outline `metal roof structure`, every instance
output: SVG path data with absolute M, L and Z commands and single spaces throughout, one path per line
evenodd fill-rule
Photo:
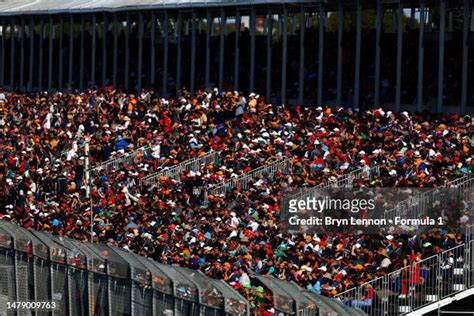
M 14 15 L 43 14 L 72 13 L 105 12 L 111 12 L 137 10 L 160 9 L 189 8 L 200 8 L 228 6 L 262 5 L 279 4 L 293 4 L 310 3 L 314 4 L 327 2 L 319 0 L 315 1 L 303 0 L 209 0 L 175 0 L 171 1 L 165 0 L 78 0 L 66 0 L 62 1 L 56 0 L 16 0 L 12 1 L 0 2 L 0 15 L 5 15 L 9 16 Z

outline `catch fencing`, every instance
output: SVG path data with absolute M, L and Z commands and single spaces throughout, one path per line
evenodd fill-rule
M 254 169 L 235 178 L 228 179 L 220 183 L 210 186 L 207 193 L 214 195 L 225 195 L 229 191 L 235 188 L 243 190 L 247 190 L 250 184 L 258 181 L 264 179 L 265 181 L 273 179 L 278 173 L 285 174 L 291 174 L 291 162 L 289 158 L 278 158 L 278 159 L 271 161 L 265 165 L 258 168 Z
M 153 186 L 159 185 L 161 177 L 165 177 L 168 179 L 173 179 L 180 183 L 180 178 L 183 172 L 188 171 L 201 171 L 201 168 L 206 165 L 215 165 L 219 163 L 220 159 L 220 152 L 216 151 L 212 151 L 203 156 L 192 158 L 173 166 L 152 174 L 145 177 L 140 180 L 140 185 Z

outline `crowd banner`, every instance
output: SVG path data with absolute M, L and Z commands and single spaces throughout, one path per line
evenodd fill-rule
M 220 157 L 220 152 L 216 151 L 211 151 L 203 156 L 192 158 L 182 162 L 176 165 L 171 166 L 159 171 L 144 177 L 140 181 L 140 185 L 151 186 L 155 186 L 159 185 L 160 179 L 161 177 L 165 177 L 168 179 L 173 179 L 180 183 L 180 178 L 183 172 L 190 171 L 200 171 L 203 166 L 210 165 L 215 165 L 219 163 Z

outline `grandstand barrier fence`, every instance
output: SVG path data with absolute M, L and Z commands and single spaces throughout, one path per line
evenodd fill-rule
M 474 268 L 471 253 L 474 241 L 459 245 L 375 279 L 334 296 L 348 306 L 361 309 L 369 315 L 399 315 L 409 313 L 430 304 L 466 290 L 474 286 Z
M 228 179 L 222 182 L 209 187 L 208 192 L 209 194 L 218 195 L 223 195 L 227 192 L 235 188 L 239 188 L 245 190 L 249 188 L 249 184 L 265 177 L 265 179 L 273 179 L 278 173 L 289 174 L 291 173 L 292 167 L 290 159 L 285 157 L 283 158 L 279 158 L 270 162 L 265 165 L 258 168 L 254 169 L 235 178 Z
M 455 188 L 460 199 L 462 199 L 468 203 L 473 203 L 471 194 L 474 190 L 474 176 L 466 176 L 447 182 L 443 188 L 434 188 L 424 192 L 411 196 L 407 199 L 397 204 L 397 206 L 384 212 L 384 219 L 392 219 L 396 217 L 415 218 L 421 218 L 427 216 L 429 212 L 430 205 L 439 198 L 439 191 L 448 188 Z M 465 225 L 465 232 L 467 241 L 470 241 L 472 237 L 472 224 L 468 221 Z
M 472 224 L 470 219 L 464 226 L 464 243 L 427 258 L 351 289 L 334 296 L 349 306 L 361 309 L 369 315 L 398 315 L 408 313 L 463 291 L 474 287 L 474 262 L 473 253 L 474 241 L 472 237 Z M 427 215 L 428 206 L 437 198 L 438 187 L 416 196 L 411 197 L 394 208 L 388 211 L 387 218 L 395 216 L 408 216 L 408 218 L 418 218 Z M 467 202 L 468 207 L 473 207 L 473 196 L 474 176 L 465 176 L 446 183 L 445 187 L 458 188 L 462 198 Z
M 309 197 L 317 196 L 318 192 L 325 189 L 332 187 L 340 188 L 347 187 L 351 187 L 354 180 L 363 178 L 367 178 L 371 179 L 375 176 L 380 174 L 380 166 L 364 166 L 353 171 L 347 174 L 339 176 L 335 181 L 331 181 L 323 182 L 316 186 L 310 187 L 296 188 L 295 193 L 287 192 L 290 194 L 285 194 L 282 201 L 281 206 L 281 216 L 285 217 L 288 213 L 289 201 L 292 200 L 303 200 Z
M 179 182 L 181 174 L 186 171 L 200 171 L 203 165 L 207 165 L 214 164 L 218 164 L 220 160 L 220 152 L 216 151 L 212 151 L 203 156 L 192 158 L 173 166 L 149 175 L 145 177 L 140 180 L 140 185 L 153 186 L 159 185 L 160 179 L 162 177 L 166 177 L 175 180 Z
M 98 176 L 101 172 L 105 172 L 115 170 L 122 166 L 120 165 L 127 164 L 133 164 L 136 157 L 143 154 L 151 154 L 152 148 L 148 145 L 139 148 L 132 152 L 127 152 L 122 155 L 110 159 L 105 161 L 98 165 L 90 169 L 91 177 L 94 178 Z

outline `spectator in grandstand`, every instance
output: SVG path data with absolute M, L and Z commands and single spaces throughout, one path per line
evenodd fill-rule
M 418 260 L 460 241 L 460 235 L 453 239 L 435 234 L 412 237 L 404 235 L 373 236 L 344 234 L 301 235 L 281 234 L 279 227 L 279 201 L 283 188 L 311 186 L 330 181 L 356 168 L 372 165 L 381 165 L 380 174 L 370 179 L 356 179 L 354 186 L 435 187 L 473 171 L 471 132 L 473 124 L 472 117 L 449 114 L 433 116 L 427 114 L 391 113 L 380 109 L 358 113 L 341 108 L 279 107 L 270 105 L 254 93 L 247 98 L 236 92 L 199 91 L 194 97 L 185 92 L 177 99 L 162 99 L 145 93 L 138 97 L 111 90 L 78 93 L 25 95 L 6 92 L 1 122 L 0 168 L 2 181 L 0 216 L 23 226 L 90 241 L 90 227 L 92 219 L 94 241 L 116 245 L 166 263 L 175 263 L 203 271 L 210 276 L 224 279 L 257 301 L 261 299 L 260 284 L 249 276 L 249 270 L 287 280 L 293 280 L 315 292 L 331 295 L 403 266 L 407 254 L 417 253 Z M 209 194 L 209 189 L 227 179 L 236 178 L 278 157 L 290 157 L 294 170 L 292 174 L 277 173 L 274 178 L 258 177 L 249 182 L 246 190 L 237 188 L 224 194 Z M 179 179 L 162 176 L 154 186 L 139 185 L 141 178 L 185 160 L 207 154 L 211 149 L 219 152 L 219 161 L 203 165 L 197 170 L 182 172 Z M 90 164 L 94 166 L 111 157 L 117 157 L 143 146 L 149 148 L 116 167 L 100 171 L 91 180 L 90 201 L 87 197 L 85 138 L 90 138 Z M 415 275 L 406 278 L 403 294 L 407 295 Z M 434 247 L 422 247 L 429 242 Z

